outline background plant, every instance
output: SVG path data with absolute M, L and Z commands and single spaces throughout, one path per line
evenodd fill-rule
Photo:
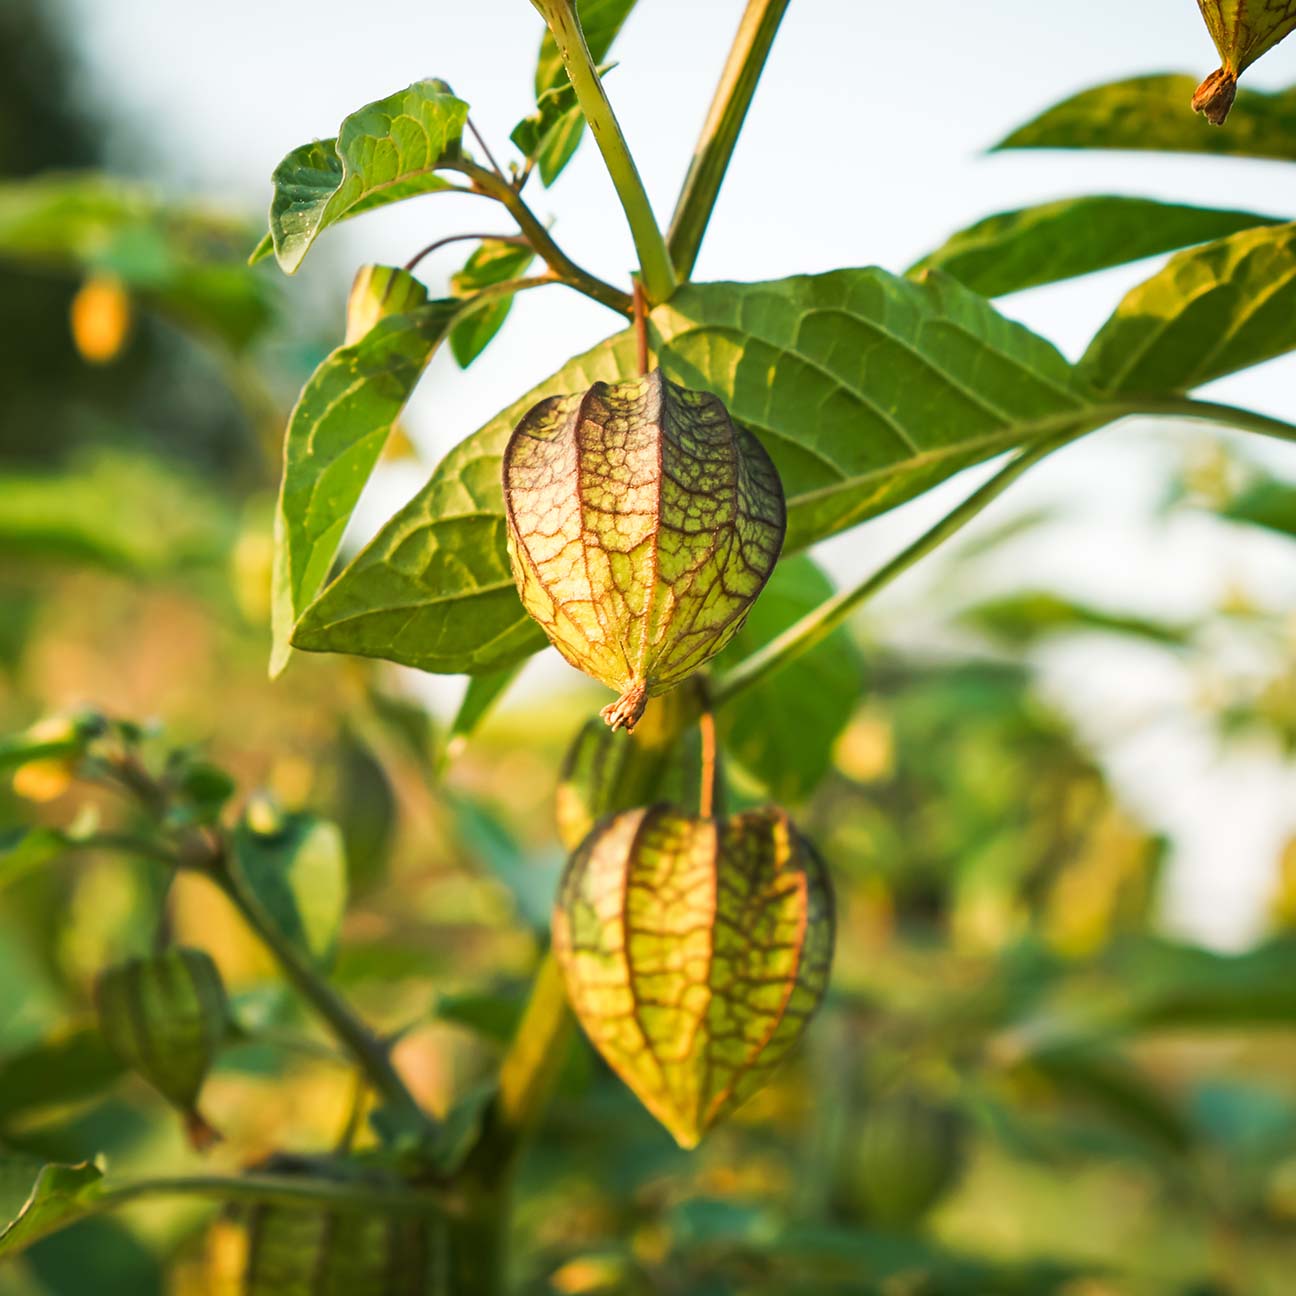
M 520 1198 L 563 1211 L 562 1167 L 579 1153 L 591 1170 L 605 1214 L 567 1237 L 547 1244 L 544 1227 L 521 1220 L 520 1272 L 550 1273 L 561 1291 L 663 1283 L 682 1271 L 685 1283 L 776 1290 L 811 1271 L 851 1291 L 901 1272 L 938 1290 L 1016 1284 L 1025 1291 L 1063 1283 L 1083 1264 L 1074 1254 L 1055 1268 L 987 1273 L 984 1263 L 912 1242 L 901 1244 L 850 1225 L 862 1212 L 893 1227 L 908 1226 L 902 1190 L 886 1201 L 859 1199 L 850 1186 L 850 1165 L 838 1184 L 826 1149 L 872 1109 L 931 1112 L 914 1137 L 962 1159 L 965 1134 L 950 1134 L 950 1102 L 986 1136 L 1050 1168 L 1116 1152 L 1154 1165 L 1169 1200 L 1208 1219 L 1226 1254 L 1214 1264 L 1221 1282 L 1236 1279 L 1228 1240 L 1280 1215 L 1285 1108 L 1247 1093 L 1208 1091 L 1194 1096 L 1188 1114 L 1179 1109 L 1177 1085 L 1163 1083 L 1177 1063 L 1151 1064 L 1130 1046 L 1147 1051 L 1153 1033 L 1177 1025 L 1225 1020 L 1236 1029 L 1251 1021 L 1288 1020 L 1284 943 L 1235 961 L 1160 946 L 1145 937 L 1154 848 L 1121 811 L 1108 811 L 1102 777 L 1060 726 L 1024 700 L 1022 677 L 1008 668 L 946 664 L 927 672 L 875 650 L 863 655 L 832 624 L 862 600 L 850 590 L 826 614 L 817 610 L 832 591 L 805 557 L 787 559 L 748 627 L 747 638 L 718 674 L 719 719 L 739 786 L 797 801 L 808 796 L 831 764 L 839 770 L 824 783 L 811 814 L 831 854 L 860 876 L 845 879 L 862 906 L 851 929 L 875 934 L 838 973 L 847 987 L 824 1026 L 821 1056 L 806 1060 L 827 1092 L 831 1075 L 856 1077 L 860 1093 L 843 1092 L 816 1113 L 826 1127 L 795 1106 L 796 1076 L 768 1100 L 772 1107 L 751 1112 L 753 1147 L 732 1163 L 749 1177 L 738 1184 L 725 1180 L 726 1148 L 673 1184 L 653 1169 L 663 1152 L 645 1124 L 642 1136 L 650 1151 L 628 1158 L 637 1143 L 624 1135 L 626 1111 L 605 1079 L 566 1078 L 569 1112 L 564 1125 L 561 1104 L 532 1156 L 540 1185 L 521 1187 Z M 1250 289 L 1282 303 L 1284 225 L 1235 213 L 1188 213 L 1085 200 L 1001 222 L 989 234 L 1006 228 L 1012 251 L 1057 247 L 1055 217 L 1088 230 L 1117 230 L 1122 210 L 1137 218 L 1138 229 L 1190 228 L 1175 240 L 1222 232 L 1225 238 L 1189 256 L 1118 312 L 1109 339 L 1079 378 L 1051 351 L 952 283 L 915 288 L 877 272 L 861 272 L 752 291 L 756 320 L 777 319 L 789 300 L 808 315 L 827 303 L 854 313 L 859 325 L 880 328 L 896 359 L 878 370 L 885 379 L 911 354 L 901 345 L 945 322 L 976 331 L 977 364 L 963 370 L 961 352 L 930 348 L 925 359 L 938 375 L 983 379 L 998 363 L 1015 365 L 1011 393 L 995 388 L 986 399 L 1012 401 L 985 411 L 967 391 L 952 391 L 948 413 L 960 427 L 980 418 L 981 441 L 944 447 L 943 472 L 1000 448 L 1082 431 L 1101 416 L 1138 411 L 1233 419 L 1281 433 L 1279 424 L 1189 401 L 1179 390 L 1233 366 L 1275 354 L 1286 346 L 1284 311 L 1238 312 L 1242 326 L 1222 342 L 1219 312 L 1213 309 L 1197 334 L 1200 305 L 1175 327 L 1173 347 L 1160 320 L 1180 319 L 1173 292 L 1164 307 L 1166 287 L 1189 283 L 1207 304 L 1243 300 Z M 56 792 L 70 771 L 111 783 L 140 760 L 148 781 L 135 777 L 127 820 L 108 819 L 112 834 L 127 833 L 127 841 L 110 841 L 84 816 L 51 816 L 63 835 L 40 829 L 11 842 L 9 861 L 39 903 L 52 852 L 75 844 L 96 858 L 123 845 L 145 893 L 178 858 L 189 872 L 217 877 L 240 834 L 295 843 L 302 828 L 286 826 L 258 801 L 249 806 L 240 829 L 218 812 L 231 785 L 183 750 L 172 756 L 156 737 L 113 718 L 74 717 L 62 731 L 47 726 L 11 743 L 9 760 L 20 767 L 17 788 L 28 797 Z M 367 768 L 371 788 L 412 783 L 415 802 L 432 802 L 479 858 L 496 859 L 524 915 L 542 925 L 552 880 L 518 865 L 518 854 L 479 804 L 431 787 L 426 740 L 411 717 L 362 674 L 353 678 L 339 740 L 339 790 L 354 790 L 357 768 Z M 463 1101 L 429 1134 L 351 1019 L 339 1017 L 337 1002 L 315 999 L 358 1057 L 370 1057 L 369 1078 L 387 1100 L 376 1126 L 381 1174 L 402 1180 L 443 1177 L 498 1151 L 498 1111 L 459 1084 Z M 447 310 L 420 307 L 414 323 L 386 321 L 359 342 L 357 364 L 376 366 L 355 423 L 336 430 L 339 445 L 356 447 L 342 474 L 320 488 L 328 506 L 317 536 L 294 533 L 289 514 L 291 463 L 284 494 L 281 559 L 290 568 L 294 544 L 312 543 L 300 572 L 327 568 L 342 520 L 357 496 L 355 476 L 392 420 L 374 422 L 370 395 L 390 396 L 419 366 L 423 343 L 446 325 Z M 739 379 L 743 368 L 734 351 L 728 387 L 697 369 L 721 351 L 717 340 L 729 337 L 746 291 L 731 285 L 712 293 L 701 287 L 682 288 L 654 312 L 652 337 L 660 360 L 702 387 L 720 387 L 735 411 L 756 411 L 756 387 Z M 1097 630 L 1135 636 L 1184 654 L 1196 651 L 1195 629 L 1087 608 L 1027 593 L 965 610 L 966 623 L 1000 643 L 1031 645 L 1042 636 Z M 465 738 L 512 663 L 491 631 L 499 624 L 514 656 L 539 643 L 518 611 L 508 611 L 508 590 L 482 590 L 476 582 L 452 592 L 474 616 L 443 623 L 464 628 L 444 651 L 442 668 L 495 667 L 473 690 L 453 738 Z M 897 458 L 893 442 L 878 466 L 847 465 L 873 484 L 862 497 L 857 484 L 806 497 L 800 544 L 914 492 L 935 478 Z M 233 1182 L 227 1178 L 197 1186 L 216 1197 L 257 1196 L 263 1206 L 299 1205 L 316 1191 L 333 1203 L 350 1197 L 395 1210 L 406 1189 L 364 1181 L 362 1189 L 341 1185 L 319 1164 L 296 1162 Z M 130 543 L 102 543 L 103 527 L 70 547 L 76 529 L 52 526 L 51 498 L 67 499 L 65 482 L 36 497 L 40 532 L 14 530 L 29 552 L 60 552 L 135 564 Z M 1236 489 L 1232 481 L 1247 475 L 1221 471 L 1213 481 L 1194 476 L 1185 498 L 1212 503 L 1234 516 L 1282 521 L 1281 489 L 1263 481 Z M 188 554 L 167 546 L 151 558 L 155 572 L 182 571 L 218 573 L 235 528 L 214 504 L 209 533 L 202 536 L 202 511 L 188 506 L 181 514 L 199 535 Z M 383 621 L 384 582 L 399 570 L 378 541 L 323 593 L 373 590 L 381 606 L 360 603 L 361 618 L 374 617 L 371 642 L 394 643 Z M 508 994 L 456 1005 L 438 1002 L 438 1015 L 472 1023 L 485 1039 L 510 1032 L 516 1001 Z M 1010 480 L 1011 473 L 981 491 L 862 589 L 864 596 L 944 538 Z M 413 533 L 387 531 L 414 553 L 437 555 L 423 528 L 439 543 L 444 533 L 441 496 L 431 489 L 399 517 L 423 517 Z M 93 1066 L 57 1066 L 40 1051 L 17 1062 L 42 1077 L 33 1106 L 11 1113 L 10 1121 L 72 1101 L 43 1082 L 56 1069 L 84 1083 Z M 472 442 L 436 474 L 447 492 L 491 485 Z M 579 386 L 591 375 L 618 376 L 636 363 L 626 338 L 579 365 L 563 382 Z M 89 1170 L 52 1171 L 89 1206 L 98 1206 L 135 1187 L 106 1188 Z M 1101 381 L 1103 350 L 1125 363 L 1134 351 L 1119 335 L 1132 329 L 1147 346 L 1137 379 Z M 611 1128 L 624 1131 L 609 1154 L 638 1167 L 622 1195 L 607 1196 L 612 1166 L 600 1171 L 594 1144 L 607 1143 Z M 1074 1134 L 1065 1122 L 1047 1122 L 1044 1139 L 1025 1117 L 1058 1102 L 1066 1112 L 1103 1111 L 1097 1136 L 1084 1120 Z M 777 358 L 802 342 L 784 332 L 745 341 L 740 354 Z M 794 1177 L 812 1185 L 787 1221 L 770 1218 L 768 1203 L 785 1199 L 779 1187 Z M 353 873 L 381 854 L 382 834 L 369 825 L 369 838 L 349 832 Z M 771 741 L 768 717 L 781 709 L 817 723 L 797 723 L 796 742 Z M 797 677 L 791 650 L 822 634 L 813 676 Z M 932 756 L 942 745 L 939 736 L 950 724 L 972 748 L 952 755 L 946 771 Z M 960 249 L 988 235 L 982 230 L 938 252 L 933 259 L 970 281 L 974 271 L 954 269 Z M 871 684 L 866 712 L 842 730 L 865 669 Z M 1230 727 L 1268 722 L 1263 706 L 1226 710 Z M 1126 236 L 1078 267 L 1089 270 L 1136 247 Z M 328 993 L 316 975 L 305 977 L 288 953 L 289 972 L 311 997 Z M 325 956 L 338 905 L 307 925 L 326 937 L 314 952 Z M 455 1205 L 425 1187 L 418 1207 L 435 1217 Z M 891 1109 L 881 1100 L 900 1080 L 921 1092 Z M 786 388 L 794 409 L 814 395 L 816 378 Z M 83 995 L 93 954 L 68 981 L 69 999 Z M 1263 639 L 1281 630 L 1242 616 L 1243 633 Z M 451 553 L 499 557 L 475 530 L 473 543 Z M 847 375 L 834 391 L 870 395 L 875 388 Z M 755 430 L 794 438 L 796 419 L 765 428 L 762 413 Z M 426 941 L 417 941 L 407 968 L 428 971 Z M 122 219 L 173 228 L 172 219 L 149 211 Z M 1038 776 L 1057 762 L 1057 793 L 1043 793 Z M 1021 278 L 969 286 L 991 294 L 1022 285 Z M 858 429 L 860 415 L 852 409 L 853 421 L 815 427 L 828 443 L 837 427 Z M 404 1026 L 384 990 L 381 1013 L 395 1030 Z M 273 944 L 297 921 L 290 912 L 268 931 Z M 956 793 L 964 799 L 946 818 L 929 811 Z M 523 751 L 537 739 L 513 735 L 501 749 Z M 603 1126 L 591 1092 L 615 1104 Z M 49 187 L 21 192 L 22 201 L 50 201 Z M 74 1158 L 90 1150 L 71 1133 L 63 1137 Z M 402 884 L 387 899 L 398 913 L 410 890 Z M 309 605 L 296 637 L 311 647 Z M 1275 678 L 1273 718 L 1281 723 L 1281 678 Z M 194 907 L 208 915 L 215 903 L 200 889 Z M 807 467 L 802 478 L 784 466 L 785 483 L 816 480 Z M 864 1130 L 872 1158 L 887 1141 Z M 31 1131 L 21 1123 L 8 1135 L 16 1148 Z M 508 293 L 498 289 L 470 313 L 476 315 Z M 896 756 L 923 752 L 917 768 L 908 768 Z M 340 363 L 334 357 L 313 381 L 322 382 Z M 800 616 L 810 616 L 799 630 L 779 638 Z M 282 578 L 279 597 L 281 651 L 284 625 Z M 951 943 L 932 946 L 932 933 L 948 934 Z M 1012 259 L 1005 255 L 992 259 L 996 274 Z M 1254 500 L 1270 490 L 1268 515 Z M 801 1157 L 819 1173 L 799 1175 Z M 109 483 L 104 498 L 118 498 L 121 487 Z M 254 566 L 251 543 L 243 548 L 245 565 Z M 59 255 L 79 265 L 75 246 Z M 119 282 L 131 282 L 116 264 L 110 268 Z M 99 1092 L 98 1080 L 73 1096 Z M 484 1253 L 478 1235 L 467 1254 Z M 435 87 L 427 97 L 443 101 L 446 92 Z M 481 1056 L 471 1069 L 491 1073 Z M 326 1217 L 318 1210 L 305 1210 L 307 1220 Z M 503 1078 L 515 1053 L 504 1053 Z M 5 1092 L 16 1093 L 11 1069 Z M 511 960 L 499 950 L 496 969 Z M 864 444 L 873 453 L 881 433 Z M 1265 1166 L 1261 1146 L 1277 1164 Z M 443 592 L 433 581 L 429 601 Z M 498 1179 L 485 1175 L 493 1196 Z M 909 1185 L 909 1202 L 923 1197 Z M 897 319 L 916 331 L 900 333 Z M 1165 233 L 1158 250 L 1173 246 Z M 122 528 L 131 538 L 147 531 Z M 173 903 L 183 913 L 183 891 Z M 411 632 L 408 643 L 428 642 Z M 448 912 L 444 896 L 435 911 Z M 17 250 L 31 251 L 15 236 Z

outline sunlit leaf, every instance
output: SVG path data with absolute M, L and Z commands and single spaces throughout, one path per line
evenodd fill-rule
M 45 1236 L 71 1224 L 94 1209 L 96 1200 L 102 1191 L 102 1173 L 94 1164 L 50 1165 L 26 1158 L 9 1155 L 0 1158 L 0 1258 L 11 1257 Z
M 1197 79 L 1184 75 L 1141 76 L 1089 89 L 1053 107 L 1003 140 L 998 149 L 1032 148 L 1105 149 L 1192 152 L 1296 161 L 1296 87 L 1276 93 L 1239 90 L 1226 129 L 1215 128 L 1190 110 Z
M 738 765 L 774 802 L 799 802 L 811 793 L 830 766 L 834 741 L 849 721 L 863 681 L 863 660 L 847 629 L 841 628 L 808 652 L 724 706 L 718 715 L 725 759 Z M 741 631 L 714 665 L 720 674 L 765 644 L 835 593 L 833 583 L 809 556 L 797 555 L 781 562 L 750 613 Z
M 443 158 L 457 153 L 469 106 L 453 95 L 442 80 L 424 79 L 395 94 L 371 103 L 344 119 L 335 140 L 315 141 L 295 149 L 284 158 L 273 173 L 274 190 L 270 210 L 270 236 L 278 263 L 287 274 L 295 272 L 318 235 L 330 225 L 381 206 L 446 187 L 448 182 L 436 172 Z M 270 251 L 262 242 L 252 256 L 255 261 Z
M 553 914 L 553 940 L 573 1007 L 590 1040 L 645 1106 L 684 1148 L 694 1147 L 707 1130 L 767 1083 L 772 1070 L 799 1038 L 824 992 L 832 956 L 834 921 L 828 879 L 818 855 L 779 810 L 752 811 L 719 824 L 659 805 L 605 819 L 571 858 Z
M 1094 415 L 1090 391 L 1050 344 L 997 314 L 984 300 L 937 272 L 917 284 L 876 270 L 845 270 L 760 284 L 687 285 L 650 317 L 650 330 L 665 374 L 681 385 L 718 394 L 737 422 L 757 434 L 780 472 L 788 501 L 788 549 L 806 545 L 906 501 L 963 468 L 1033 439 L 1083 424 Z M 292 642 L 300 648 L 378 656 L 441 673 L 479 672 L 503 666 L 536 650 L 544 642 L 517 598 L 507 559 L 500 473 L 502 451 L 518 420 L 544 397 L 582 391 L 596 380 L 613 382 L 637 373 L 633 336 L 626 331 L 579 356 L 450 452 L 428 483 L 303 615 Z
M 395 423 L 460 305 L 451 298 L 382 319 L 358 340 L 331 353 L 308 380 L 291 415 L 284 443 L 284 466 L 276 522 L 274 574 L 272 675 L 287 663 L 292 627 L 325 582 L 353 511 Z
M 1162 270 L 1129 292 L 1091 342 L 1080 368 L 1102 391 L 1156 393 L 1184 391 L 1283 354 L 1296 347 L 1296 222 L 1246 231 L 1176 255 Z
M 499 241 L 483 241 L 472 254 L 462 270 L 452 277 L 451 290 L 457 297 L 468 298 L 480 290 L 523 276 L 536 255 L 530 245 L 520 245 Z M 466 368 L 497 334 L 509 314 L 513 300 L 512 295 L 490 297 L 475 307 L 468 307 L 455 324 L 450 334 L 451 351 L 460 367 Z
M 1218 238 L 1252 227 L 1279 223 L 1280 219 L 1243 211 L 1209 209 L 1123 196 L 1088 196 L 1057 201 L 990 216 L 953 235 L 944 245 L 909 268 L 911 276 L 931 267 L 943 269 L 974 291 L 990 298 L 1087 274 Z
M 248 345 L 273 319 L 273 300 L 266 280 L 243 266 L 240 248 L 247 243 L 247 228 L 243 223 L 193 205 L 167 202 L 146 188 L 91 172 L 6 181 L 0 185 L 0 257 L 72 273 L 107 276 L 147 304 L 186 325 L 218 338 L 235 349 Z
M 305 814 L 273 816 L 269 822 L 252 822 L 256 815 L 245 817 L 233 834 L 232 872 L 245 897 L 267 924 L 273 927 L 313 961 L 326 966 L 333 959 L 347 899 L 347 868 L 342 838 L 336 824 Z
M 439 673 L 482 673 L 517 662 L 544 646 L 545 637 L 521 606 L 509 566 L 500 476 L 503 449 L 518 419 L 543 397 L 584 389 L 596 380 L 614 381 L 635 371 L 635 342 L 626 331 L 573 359 L 544 383 L 515 402 L 446 456 L 426 486 L 384 526 L 377 536 L 303 614 L 293 638 L 294 646 L 315 651 L 336 651 L 387 658 Z

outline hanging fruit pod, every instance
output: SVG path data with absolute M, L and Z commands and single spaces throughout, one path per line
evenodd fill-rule
M 1288 0 L 1198 0 L 1201 12 L 1221 60 L 1221 66 L 1199 85 L 1192 100 L 1192 107 L 1214 125 L 1223 125 L 1236 97 L 1238 78 L 1253 63 L 1296 28 L 1296 6 Z
M 694 1147 L 707 1130 L 761 1088 L 800 1036 L 824 994 L 832 956 L 835 923 L 829 879 L 818 853 L 777 807 L 750 811 L 722 820 L 693 816 L 666 805 L 626 811 L 602 820 L 570 858 L 553 917 L 553 942 L 573 1007 L 591 1043 L 682 1147 Z
M 518 424 L 504 453 L 503 482 L 512 569 L 523 603 L 567 660 L 621 695 L 602 714 L 611 728 L 633 729 L 649 697 L 668 692 L 722 649 L 736 633 L 776 563 L 787 523 L 782 487 L 772 463 L 756 438 L 733 422 L 717 397 L 677 386 L 657 372 L 618 384 L 597 383 L 581 394 L 549 398 L 535 406 Z
M 219 1137 L 197 1110 L 197 1098 L 230 1023 L 225 994 L 217 968 L 205 951 L 189 948 L 176 948 L 104 969 L 95 984 L 94 997 L 100 1029 L 110 1049 L 184 1114 L 190 1140 L 198 1147 L 206 1146 Z

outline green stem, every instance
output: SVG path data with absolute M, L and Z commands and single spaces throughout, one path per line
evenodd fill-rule
M 668 299 L 678 285 L 668 250 L 652 211 L 648 196 L 599 76 L 578 21 L 572 0 L 532 0 L 533 5 L 542 14 L 560 53 L 581 108 L 598 145 L 628 221 L 638 257 L 645 291 L 654 306 Z
M 682 281 L 691 278 L 699 250 L 729 164 L 773 42 L 790 0 L 749 0 L 701 131 L 668 231 L 667 244 L 674 268 Z
M 819 644 L 867 600 L 968 523 L 1029 468 L 1064 443 L 1108 423 L 1130 416 L 1175 417 L 1204 421 L 1296 443 L 1296 425 L 1239 407 L 1178 396 L 1139 398 L 1091 410 L 1083 422 L 1028 447 L 961 504 L 861 584 L 826 601 L 737 666 L 712 687 L 712 701 L 718 707 Z
M 534 249 L 561 281 L 622 315 L 629 316 L 633 307 L 630 295 L 614 287 L 579 267 L 564 253 L 516 190 L 502 177 L 464 157 L 442 160 L 439 165 L 444 169 L 457 171 L 470 179 L 476 192 L 500 202 L 517 222 L 523 234 Z
M 108 1187 L 91 1202 L 95 1209 L 114 1209 L 141 1199 L 162 1196 L 194 1196 L 223 1202 L 236 1201 L 284 1205 L 314 1204 L 337 1210 L 419 1215 L 439 1209 L 448 1199 L 424 1190 L 391 1188 L 368 1181 L 352 1182 L 307 1176 L 245 1175 L 233 1176 L 201 1175 L 186 1177 L 164 1177 L 134 1181 Z
M 861 584 L 824 602 L 745 660 L 715 684 L 711 696 L 716 706 L 722 705 L 822 642 L 856 610 L 860 605 L 938 547 L 985 508 L 1026 471 L 1071 436 L 1042 441 L 1020 453 L 962 503 Z
M 431 1119 L 419 1106 L 391 1062 L 389 1050 L 269 918 L 255 896 L 243 886 L 235 870 L 226 864 L 211 874 L 247 923 L 271 952 L 289 981 L 311 1005 L 354 1059 L 374 1088 L 390 1106 L 413 1116 L 430 1130 L 434 1127 Z

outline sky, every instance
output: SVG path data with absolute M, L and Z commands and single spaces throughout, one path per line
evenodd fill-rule
M 1292 215 L 1296 169 L 1273 163 L 1149 155 L 985 153 L 992 143 L 1051 103 L 1089 85 L 1144 72 L 1209 73 L 1218 62 L 1193 0 L 928 1 L 920 6 L 853 0 L 792 0 L 702 249 L 695 278 L 754 280 L 875 263 L 898 272 L 956 230 L 991 212 L 1073 194 L 1113 192 Z M 543 25 L 527 0 L 314 0 L 308 5 L 259 0 L 62 0 L 83 61 L 86 104 L 112 106 L 114 167 L 252 211 L 266 207 L 271 169 L 297 143 L 333 134 L 345 114 L 424 76 L 442 76 L 471 104 L 473 120 L 502 159 L 511 127 L 532 109 L 532 74 Z M 1086 638 L 1044 653 L 1043 692 L 1074 716 L 1131 805 L 1172 840 L 1165 918 L 1170 926 L 1219 945 L 1237 945 L 1257 929 L 1280 847 L 1296 830 L 1296 775 L 1262 742 L 1222 749 L 1193 713 L 1196 678 L 1159 651 Z M 1169 470 L 1204 432 L 1146 420 L 1113 427 L 1051 457 L 987 515 L 985 526 L 1045 505 L 1059 512 L 1054 524 L 1006 549 L 989 585 L 1042 584 L 1119 609 L 1189 619 L 1239 588 L 1265 607 L 1296 609 L 1296 569 L 1289 544 L 1187 516 L 1153 519 Z M 661 222 L 666 223 L 740 11 L 742 0 L 641 0 L 618 41 L 607 87 Z M 439 354 L 410 406 L 408 426 L 428 463 L 563 362 L 618 327 L 605 309 L 559 287 L 521 296 L 502 336 L 465 374 Z M 433 238 L 462 230 L 509 230 L 500 212 L 480 198 L 434 197 L 378 212 L 328 233 L 299 274 L 302 296 L 341 302 L 353 268 L 362 261 L 400 263 Z M 553 189 L 528 188 L 528 198 L 565 248 L 600 276 L 623 283 L 634 261 L 628 233 L 597 151 L 588 141 Z M 1010 297 L 999 305 L 1075 358 L 1123 294 L 1153 268 L 1144 264 Z M 982 468 L 820 548 L 819 555 L 841 583 L 860 578 L 956 502 L 986 473 Z M 872 608 L 870 626 L 919 651 L 937 636 L 951 577 L 938 558 L 902 579 Z M 1204 394 L 1296 419 L 1296 356 L 1204 388 Z M 363 499 L 352 536 L 360 541 L 421 484 L 428 467 L 386 469 Z M 1247 73 L 1256 89 L 1296 83 L 1296 36 Z M 1296 448 L 1247 443 L 1248 452 L 1296 478 Z M 435 292 L 457 265 L 461 247 L 423 265 Z M 434 680 L 422 690 L 444 707 L 462 685 Z M 561 678 L 557 661 L 536 668 Z

